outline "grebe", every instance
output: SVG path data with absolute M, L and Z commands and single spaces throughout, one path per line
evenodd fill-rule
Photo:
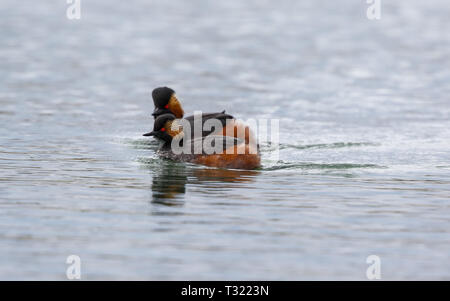
M 253 134 L 248 127 L 229 118 L 219 119 L 222 128 L 211 131 L 206 135 L 203 129 L 200 135 L 192 131 L 190 135 L 183 131 L 182 120 L 171 113 L 166 113 L 158 116 L 155 120 L 153 131 L 143 135 L 146 136 L 152 136 L 163 142 L 157 153 L 162 157 L 181 162 L 189 162 L 214 167 L 240 169 L 255 169 L 260 167 L 260 156 L 259 149 Z M 175 146 L 181 147 L 178 151 L 173 150 Z M 179 151 L 182 147 L 183 151 Z

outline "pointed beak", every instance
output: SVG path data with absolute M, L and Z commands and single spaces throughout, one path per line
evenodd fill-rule
M 143 136 L 154 136 L 155 134 L 155 132 L 154 131 L 147 133 L 143 134 Z

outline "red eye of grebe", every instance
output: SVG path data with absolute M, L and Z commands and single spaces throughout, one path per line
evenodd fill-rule
M 164 132 L 165 130 L 165 128 L 161 128 L 161 131 Z
M 165 109 L 169 109 L 167 108 L 170 106 L 166 105 L 164 107 Z

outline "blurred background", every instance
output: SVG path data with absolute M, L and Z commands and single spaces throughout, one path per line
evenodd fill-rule
M 381 260 L 381 277 L 385 280 L 450 280 L 450 150 L 450 4 L 443 0 L 409 0 L 381 1 L 381 20 L 369 20 L 365 14 L 369 6 L 364 0 L 244 1 L 164 1 L 132 0 L 128 1 L 82 0 L 80 20 L 68 20 L 66 1 L 1 0 L 0 11 L 0 280 L 65 280 L 68 255 L 75 254 L 81 257 L 81 280 L 366 280 L 367 256 L 376 254 Z M 280 120 L 280 157 L 269 144 L 262 144 L 262 169 L 255 171 L 221 170 L 160 160 L 155 153 L 157 143 L 140 135 L 153 128 L 151 90 L 164 84 L 175 89 L 187 113 L 225 110 L 239 118 L 274 118 Z

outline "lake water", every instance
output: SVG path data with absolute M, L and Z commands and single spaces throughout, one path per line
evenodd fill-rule
M 82 1 L 80 21 L 66 19 L 66 1 L 0 1 L 0 280 L 66 280 L 66 257 L 72 254 L 80 256 L 82 280 L 366 280 L 367 256 L 379 255 L 383 280 L 415 280 L 450 279 L 450 4 L 445 0 L 382 1 L 381 20 L 371 21 L 366 18 L 367 1 L 213 1 Z M 280 119 L 280 151 L 277 159 L 271 146 L 262 144 L 262 169 L 254 171 L 222 170 L 160 160 L 155 153 L 157 143 L 140 135 L 152 129 L 151 89 L 165 84 L 175 89 L 187 113 L 224 110 L 239 118 L 271 118 Z

